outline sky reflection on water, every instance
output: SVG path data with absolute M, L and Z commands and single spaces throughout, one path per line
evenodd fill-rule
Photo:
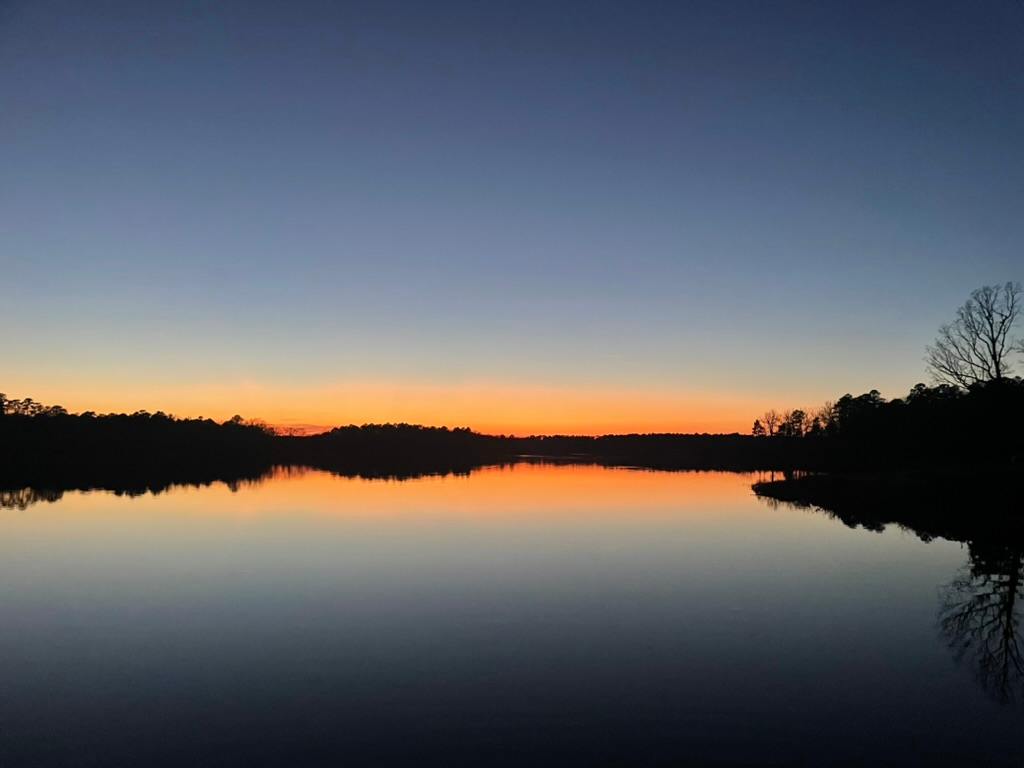
M 882 534 L 851 529 L 819 513 L 763 503 L 750 492 L 751 476 L 726 473 L 670 473 L 574 466 L 518 465 L 455 476 L 376 482 L 294 470 L 232 491 L 223 484 L 131 498 L 71 491 L 56 501 L 0 511 L 0 665 L 6 694 L 0 698 L 0 765 L 517 764 L 677 764 L 689 762 L 804 764 L 1010 764 L 1024 756 L 1018 733 L 1022 714 L 980 686 L 970 658 L 957 662 L 939 625 L 943 599 L 969 559 L 966 545 L 940 540 L 926 543 L 892 526 Z

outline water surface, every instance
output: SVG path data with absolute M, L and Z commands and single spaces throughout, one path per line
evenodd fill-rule
M 819 512 L 766 504 L 750 492 L 751 476 L 524 464 L 454 476 L 397 481 L 364 480 L 293 470 L 233 490 L 222 484 L 133 497 L 71 491 L 49 501 L 0 509 L 0 766 L 235 765 L 343 765 L 1020 764 L 1022 712 L 987 674 L 976 644 L 958 655 L 952 645 L 969 641 L 971 613 L 960 638 L 948 618 L 978 585 L 967 546 L 888 527 L 883 533 L 853 529 Z

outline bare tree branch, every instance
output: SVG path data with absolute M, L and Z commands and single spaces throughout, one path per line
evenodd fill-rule
M 1020 283 L 1008 282 L 1001 286 L 984 286 L 972 292 L 971 296 L 957 311 L 955 321 L 940 327 L 935 343 L 926 348 L 926 361 L 929 370 L 937 382 L 967 387 L 973 384 L 1002 379 L 1012 375 L 1010 356 L 1014 351 L 1024 352 L 1024 342 L 1012 337 L 1013 328 L 1021 313 L 1022 305 L 1022 288 Z

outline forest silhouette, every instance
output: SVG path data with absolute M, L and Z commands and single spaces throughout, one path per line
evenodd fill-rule
M 948 385 L 914 387 L 906 398 L 885 401 L 876 390 L 859 396 L 845 395 L 838 399 L 818 428 L 797 431 L 777 430 L 774 435 L 648 434 L 514 437 L 486 435 L 465 428 L 427 427 L 404 424 L 372 424 L 340 427 L 314 436 L 279 435 L 266 425 L 236 417 L 221 423 L 208 419 L 182 419 L 159 412 L 124 414 L 69 413 L 62 407 L 4 398 L 0 426 L 0 487 L 148 489 L 180 482 L 234 481 L 258 477 L 275 466 L 302 466 L 367 477 L 398 478 L 427 474 L 469 471 L 477 467 L 532 458 L 660 469 L 711 469 L 782 472 L 790 476 L 804 473 L 899 472 L 988 473 L 1019 469 L 1024 452 L 1024 382 L 1017 378 L 959 388 Z M 819 475 L 794 487 L 801 492 L 827 493 Z
M 835 508 L 876 498 L 935 499 L 937 510 L 963 494 L 1004 495 L 1024 466 L 1024 380 L 1013 374 L 1013 356 L 1024 352 L 1024 342 L 1012 335 L 1024 305 L 1024 290 L 1018 282 L 977 288 L 926 349 L 926 364 L 936 384 L 916 384 L 905 397 L 887 400 L 876 390 L 856 396 L 847 394 L 817 409 L 769 410 L 755 420 L 750 434 L 632 434 L 593 436 L 554 435 L 522 437 L 481 434 L 470 429 L 397 424 L 348 425 L 315 435 L 281 434 L 263 423 L 235 416 L 225 422 L 141 411 L 130 414 L 69 413 L 64 407 L 0 395 L 0 490 L 102 488 L 125 492 L 160 489 L 179 483 L 239 482 L 258 478 L 277 466 L 306 467 L 371 478 L 406 478 L 425 474 L 464 473 L 483 466 L 535 459 L 666 469 L 692 469 L 782 472 L 784 479 L 755 485 L 760 495 Z

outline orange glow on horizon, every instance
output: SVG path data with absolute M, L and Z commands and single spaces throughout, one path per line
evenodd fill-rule
M 467 426 L 481 433 L 523 436 L 534 434 L 568 434 L 591 435 L 638 432 L 747 433 L 754 417 L 765 409 L 765 401 L 745 394 L 692 391 L 554 387 L 484 383 L 444 385 L 362 381 L 343 385 L 308 387 L 275 387 L 249 382 L 172 387 L 167 385 L 62 381 L 60 386 L 10 386 L 10 397 L 31 397 L 48 404 L 60 404 L 72 411 L 131 412 L 138 410 L 161 411 L 183 417 L 208 417 L 222 422 L 237 413 L 248 419 L 259 419 L 275 426 L 309 432 L 350 424 L 401 422 L 436 426 Z

